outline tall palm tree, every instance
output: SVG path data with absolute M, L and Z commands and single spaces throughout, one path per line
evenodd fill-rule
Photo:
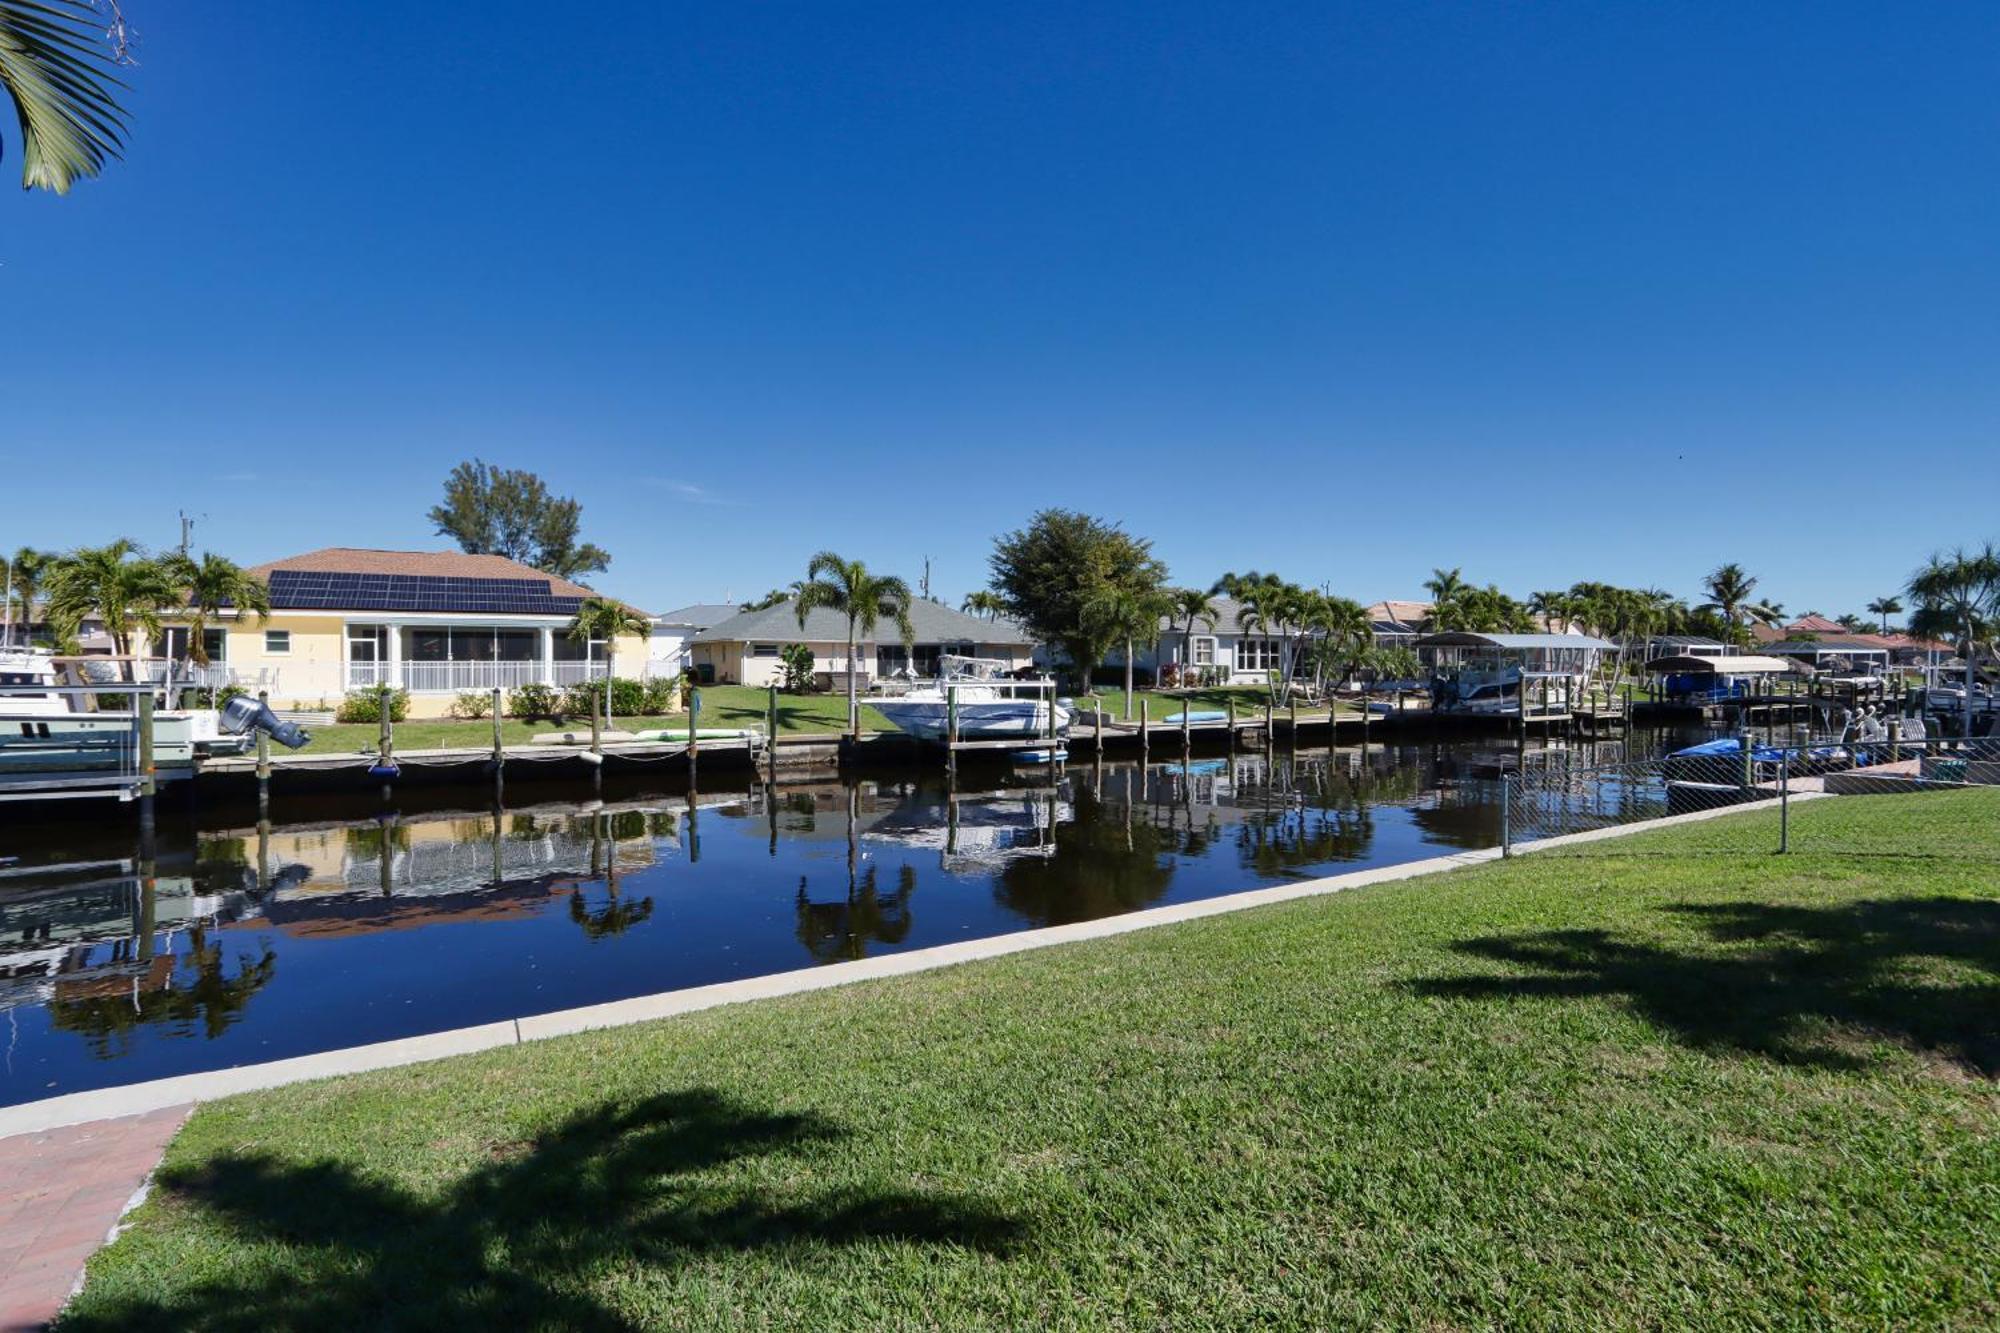
M 0 0 L 0 86 L 15 110 L 19 125 L 24 188 L 40 188 L 62 194 L 78 179 L 98 174 L 106 158 L 119 156 L 123 145 L 124 115 L 112 92 L 122 84 L 108 72 L 116 62 L 123 29 L 115 1 L 111 3 L 113 47 L 104 46 L 104 16 L 91 0 Z
M 1279 668 L 1272 691 L 1273 701 L 1283 705 L 1291 697 L 1296 631 L 1314 612 L 1313 601 L 1318 595 L 1269 575 L 1267 581 L 1244 588 L 1237 598 L 1240 604 L 1239 623 L 1246 632 L 1263 632 L 1277 636 Z
M 47 615 L 58 640 L 73 642 L 84 620 L 94 613 L 101 617 L 118 656 L 130 658 L 135 632 L 143 631 L 149 639 L 159 638 L 162 612 L 176 604 L 180 592 L 172 575 L 162 563 L 146 557 L 137 544 L 122 538 L 100 547 L 80 548 L 59 558 L 45 577 Z
M 845 616 L 847 627 L 847 695 L 850 735 L 859 741 L 859 719 L 856 684 L 858 671 L 857 644 L 861 636 L 872 635 L 880 618 L 887 616 L 894 621 L 906 650 L 913 646 L 914 632 L 909 616 L 913 596 L 904 580 L 894 576 L 871 574 L 861 560 L 850 561 L 831 551 L 821 551 L 811 558 L 795 604 L 799 627 L 804 630 L 810 610 L 824 608 Z
M 1188 680 L 1188 673 L 1193 669 L 1192 644 L 1194 627 L 1198 620 L 1212 631 L 1218 621 L 1218 611 L 1212 594 L 1196 588 L 1173 588 L 1166 591 L 1170 607 L 1168 614 L 1170 624 L 1178 627 L 1182 642 L 1180 663 L 1183 681 Z
M 1976 675 L 1976 661 L 1983 642 L 1991 637 L 1995 617 L 2000 615 L 2000 552 L 1991 543 L 1971 553 L 1962 548 L 1935 555 L 1910 578 L 1906 590 L 1918 607 L 1947 612 L 1961 628 L 1965 639 L 1964 722 L 1969 731 Z
M 989 589 L 980 589 L 968 594 L 962 601 L 960 609 L 964 613 L 981 615 L 991 621 L 1008 609 L 1005 600 L 997 593 Z
M 649 637 L 654 623 L 644 613 L 617 600 L 600 596 L 583 599 L 566 633 L 569 641 L 586 644 L 597 639 L 605 644 L 607 683 L 605 687 L 607 704 L 610 697 L 609 679 L 615 676 L 615 658 L 616 640 L 622 636 Z
M 1461 628 L 1464 615 L 1460 602 L 1471 587 L 1463 580 L 1460 568 L 1454 567 L 1448 570 L 1434 568 L 1432 576 L 1422 586 L 1432 599 L 1432 609 L 1428 619 L 1430 629 L 1435 632 Z
M 1747 574 L 1739 564 L 1733 562 L 1717 567 L 1703 582 L 1710 600 L 1697 609 L 1719 613 L 1728 626 L 1731 638 L 1740 643 L 1747 638 L 1747 621 L 1769 623 L 1783 617 L 1781 604 L 1756 600 L 1753 594 L 1759 580 Z
M 205 551 L 198 560 L 180 553 L 164 558 L 161 564 L 185 598 L 189 658 L 197 665 L 209 665 L 204 636 L 208 627 L 232 609 L 240 622 L 263 623 L 271 614 L 268 590 L 264 580 L 248 574 L 229 558 Z
M 1355 600 L 1331 594 L 1318 595 L 1310 611 L 1307 628 L 1321 636 L 1321 650 L 1316 674 L 1320 686 L 1325 687 L 1328 667 L 1343 667 L 1342 675 L 1365 659 L 1373 644 L 1372 624 L 1365 608 Z
M 1888 617 L 1903 612 L 1905 606 L 1897 596 L 1891 595 L 1876 599 L 1868 603 L 1866 607 L 1867 612 L 1879 618 L 1880 632 L 1885 635 L 1889 633 Z
M 1125 583 L 1110 583 L 1084 604 L 1084 614 L 1105 638 L 1124 643 L 1124 717 L 1130 720 L 1134 695 L 1136 645 L 1143 642 L 1149 646 L 1158 643 L 1162 621 L 1172 615 L 1176 603 L 1167 592 L 1159 588 Z
M 0 610 L 0 620 L 5 620 L 6 632 L 0 639 L 1 644 L 11 639 L 13 626 L 18 619 L 24 628 L 31 622 L 44 575 L 55 558 L 53 554 L 22 545 L 8 561 L 4 584 L 6 603 Z

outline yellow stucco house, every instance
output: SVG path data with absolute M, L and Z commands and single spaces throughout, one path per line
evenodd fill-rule
M 388 684 L 409 690 L 411 717 L 444 717 L 459 693 L 540 683 L 563 687 L 612 674 L 640 678 L 650 669 L 646 636 L 622 636 L 612 643 L 573 641 L 566 632 L 589 589 L 497 555 L 329 548 L 254 567 L 249 572 L 266 581 L 272 609 L 267 621 L 229 619 L 207 632 L 207 654 L 228 681 L 253 692 L 266 690 L 274 707 L 285 710 L 332 709 L 347 692 Z M 168 629 L 163 656 L 186 656 L 185 628 Z

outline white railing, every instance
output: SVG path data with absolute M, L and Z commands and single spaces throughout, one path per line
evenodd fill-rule
M 609 671 L 605 662 L 557 661 L 551 671 L 540 661 L 472 661 L 411 661 L 400 664 L 401 686 L 412 693 L 448 693 L 517 688 L 527 684 L 550 683 L 560 687 L 606 677 Z M 346 678 L 349 690 L 371 689 L 397 681 L 397 664 L 361 661 L 348 663 Z

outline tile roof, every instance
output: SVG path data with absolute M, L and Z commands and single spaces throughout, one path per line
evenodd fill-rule
M 846 616 L 825 608 L 813 608 L 803 629 L 798 622 L 794 598 L 758 611 L 742 611 L 695 634 L 694 642 L 778 641 L 844 642 L 847 634 Z M 1005 618 L 989 619 L 960 612 L 935 601 L 916 599 L 909 610 L 916 644 L 967 642 L 989 644 L 1032 644 L 1034 640 L 1020 625 Z M 899 638 L 893 620 L 883 619 L 864 643 L 892 643 Z
M 1810 633 L 1829 634 L 1847 634 L 1851 633 L 1847 626 L 1821 615 L 1806 615 L 1786 624 L 1783 628 L 1787 634 Z

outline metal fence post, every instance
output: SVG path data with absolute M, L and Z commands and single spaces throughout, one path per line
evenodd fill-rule
M 1780 845 L 1778 850 L 1781 855 L 1789 852 L 1789 779 L 1790 753 L 1788 749 L 1782 754 L 1780 764 Z

